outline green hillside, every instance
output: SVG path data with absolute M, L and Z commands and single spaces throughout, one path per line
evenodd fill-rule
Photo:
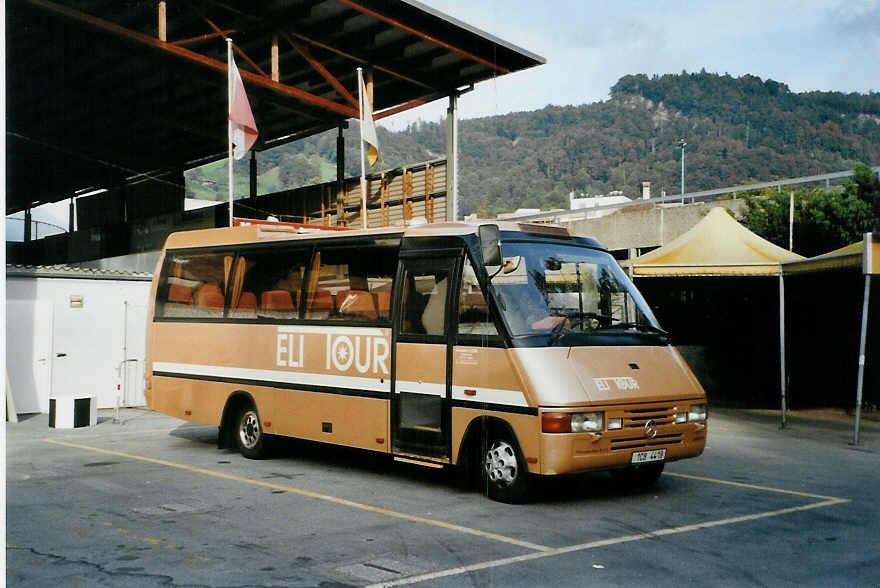
M 540 110 L 460 121 L 459 166 L 460 208 L 463 213 L 493 214 L 522 207 L 567 207 L 569 191 L 594 195 L 620 189 L 631 195 L 639 194 L 641 181 L 651 181 L 655 195 L 680 191 L 680 138 L 686 139 L 686 190 L 692 191 L 778 177 L 790 177 L 848 169 L 858 160 L 873 165 L 880 163 L 880 93 L 846 94 L 835 92 L 792 93 L 785 84 L 748 75 L 737 78 L 704 72 L 689 73 L 659 76 L 631 75 L 621 78 L 611 89 L 609 101 L 575 106 L 548 106 Z M 260 192 L 267 192 L 335 178 L 335 130 L 259 154 Z M 442 157 L 445 153 L 445 124 L 419 122 L 398 133 L 378 129 L 386 168 Z M 202 196 L 219 187 L 225 190 L 225 167 L 220 163 L 188 172 L 188 192 Z M 356 122 L 346 131 L 347 175 L 359 174 Z M 247 177 L 247 164 L 240 161 L 236 176 Z

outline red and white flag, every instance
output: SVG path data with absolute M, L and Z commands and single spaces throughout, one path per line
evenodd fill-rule
M 242 159 L 255 143 L 258 136 L 258 131 L 239 71 L 233 59 L 230 54 L 229 61 L 229 67 L 231 71 L 230 82 L 229 119 L 230 123 L 230 141 L 233 147 L 233 155 L 236 160 Z

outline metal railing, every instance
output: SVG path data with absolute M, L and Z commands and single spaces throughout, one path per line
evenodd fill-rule
M 780 192 L 783 186 L 788 186 L 824 182 L 829 185 L 831 181 L 853 176 L 854 172 L 850 170 L 757 183 L 740 185 L 647 199 L 635 199 L 629 202 L 611 204 L 587 208 L 571 210 L 560 210 L 505 218 L 505 220 L 520 221 L 531 221 L 535 220 L 548 221 L 559 219 L 565 222 L 571 222 L 585 219 L 597 211 L 605 211 L 639 206 L 669 203 L 689 203 L 713 201 L 725 196 L 732 195 L 735 199 L 738 193 L 776 187 Z M 880 177 L 880 166 L 869 168 Z

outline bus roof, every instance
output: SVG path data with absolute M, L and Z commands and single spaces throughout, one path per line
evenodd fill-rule
M 499 225 L 499 230 L 565 237 L 574 236 L 562 226 L 506 221 L 488 221 L 475 224 L 457 222 L 425 224 L 407 227 L 395 226 L 368 229 L 336 230 L 327 230 L 303 229 L 291 226 L 275 225 L 255 225 L 173 232 L 166 241 L 165 248 L 182 248 L 224 245 L 235 245 L 271 241 L 278 241 L 323 238 L 336 239 L 363 236 L 399 235 L 403 237 L 453 236 L 475 234 L 480 225 L 491 224 Z

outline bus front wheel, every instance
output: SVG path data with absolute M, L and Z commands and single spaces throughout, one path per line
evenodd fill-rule
M 235 437 L 237 447 L 244 457 L 251 459 L 262 459 L 266 457 L 267 453 L 267 444 L 266 435 L 262 429 L 260 419 L 255 407 L 251 404 L 246 404 L 241 409 L 236 420 Z
M 483 492 L 492 500 L 507 503 L 522 503 L 527 497 L 527 477 L 528 473 L 515 441 L 502 434 L 497 434 L 489 438 L 482 454 L 481 467 Z

